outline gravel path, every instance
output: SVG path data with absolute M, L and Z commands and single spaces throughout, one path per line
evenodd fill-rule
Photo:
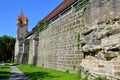
M 28 77 L 27 77 L 15 66 L 10 66 L 11 70 L 11 75 L 9 79 L 3 79 L 6 80 L 29 80 Z

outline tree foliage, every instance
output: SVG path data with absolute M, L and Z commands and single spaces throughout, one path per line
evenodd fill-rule
M 14 48 L 15 42 L 15 38 L 14 38 L 10 36 L 5 35 L 1 37 L 0 38 L 0 62 L 3 61 L 7 62 L 5 61 L 11 61 L 14 54 Z

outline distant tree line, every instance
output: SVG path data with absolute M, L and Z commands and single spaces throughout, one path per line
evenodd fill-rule
M 15 42 L 15 38 L 14 38 L 10 36 L 4 35 L 5 36 L 1 36 L 0 39 L 0 62 L 7 62 L 14 61 L 14 50 Z

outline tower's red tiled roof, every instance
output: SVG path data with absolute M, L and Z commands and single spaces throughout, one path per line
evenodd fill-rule
M 53 17 L 64 9 L 76 0 L 64 0 L 61 4 L 54 9 L 51 13 L 46 16 L 43 20 L 47 21 Z
M 23 11 L 21 11 L 20 16 L 19 15 L 17 19 L 22 21 L 20 22 L 23 23 L 27 20 L 28 20 L 26 16 L 25 18 Z

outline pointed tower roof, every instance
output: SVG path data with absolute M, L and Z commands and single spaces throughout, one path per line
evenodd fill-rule
M 22 21 L 20 22 L 23 23 L 27 20 L 28 20 L 26 16 L 25 18 L 23 11 L 21 9 L 20 17 L 19 15 L 17 19 Z

